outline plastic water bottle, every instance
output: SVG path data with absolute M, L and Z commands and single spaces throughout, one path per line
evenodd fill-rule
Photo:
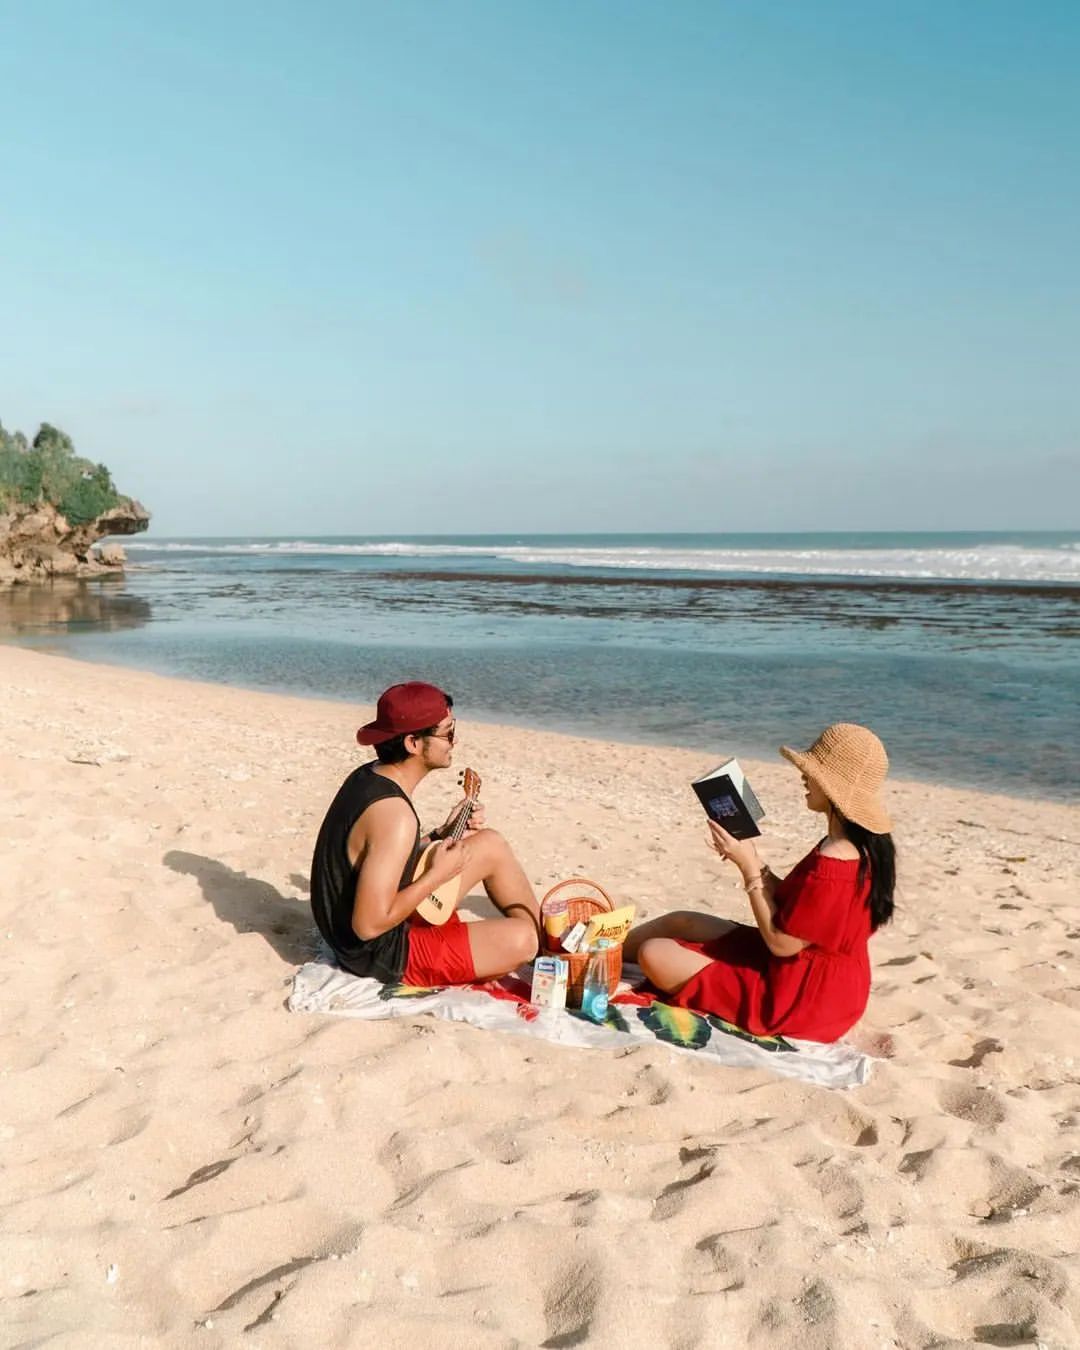
M 593 948 L 584 981 L 581 1008 L 583 1015 L 598 1023 L 603 1023 L 606 1018 L 609 1000 L 608 990 L 609 968 L 608 951 L 612 945 L 610 939 L 598 939 Z

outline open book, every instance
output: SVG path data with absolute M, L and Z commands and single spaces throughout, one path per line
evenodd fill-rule
M 760 836 L 758 822 L 764 818 L 765 812 L 746 779 L 738 760 L 731 758 L 691 784 L 709 817 L 739 840 Z

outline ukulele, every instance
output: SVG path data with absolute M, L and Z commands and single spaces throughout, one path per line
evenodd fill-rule
M 460 873 L 443 883 L 419 904 L 416 912 L 430 924 L 438 926 L 447 922 L 462 897 L 463 878 Z M 481 779 L 470 767 L 463 771 L 463 785 L 466 799 L 446 840 L 457 842 L 463 837 L 474 807 L 479 798 Z M 431 866 L 433 853 L 438 846 L 439 841 L 428 846 L 422 853 L 414 871 L 414 880 L 419 880 Z

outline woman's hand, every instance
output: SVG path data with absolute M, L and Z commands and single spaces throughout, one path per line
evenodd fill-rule
M 734 863 L 738 868 L 747 882 L 761 873 L 762 863 L 753 840 L 738 840 L 717 823 L 711 820 L 708 822 L 710 834 L 709 842 L 714 851 L 723 859 Z

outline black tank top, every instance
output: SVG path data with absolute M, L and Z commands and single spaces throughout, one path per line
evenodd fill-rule
M 356 769 L 343 783 L 326 814 L 316 842 L 311 869 L 311 904 L 318 928 L 344 968 L 357 975 L 373 977 L 390 984 L 399 981 L 407 961 L 407 937 L 405 921 L 369 941 L 358 938 L 351 927 L 359 868 L 350 865 L 346 843 L 357 820 L 372 803 L 388 797 L 402 797 L 416 814 L 408 794 L 395 781 L 375 772 L 377 760 Z M 419 854 L 420 825 L 417 817 L 416 837 L 399 884 L 399 890 L 410 884 Z

